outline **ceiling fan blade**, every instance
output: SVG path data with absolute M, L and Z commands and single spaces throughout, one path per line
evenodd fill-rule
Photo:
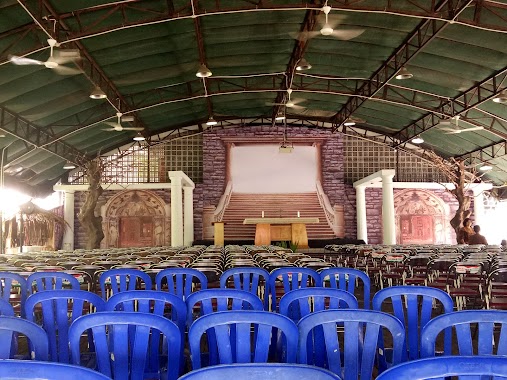
M 481 126 L 475 126 L 477 127 L 472 127 L 463 129 L 462 131 L 464 132 L 469 131 L 473 131 L 482 130 L 485 128 Z
M 295 104 L 291 107 L 288 108 L 292 109 L 297 110 L 303 109 L 306 109 L 306 107 Z
M 116 129 L 112 128 L 108 129 L 100 129 L 103 131 L 114 132 L 118 131 Z
M 444 133 L 447 134 L 459 134 L 465 130 L 458 129 L 460 130 L 457 130 L 451 131 Z
M 13 56 L 9 56 L 9 61 L 14 64 L 17 65 L 44 65 L 44 62 L 37 60 L 24 57 L 22 57 L 11 55 Z
M 77 68 L 73 68 L 65 66 L 58 66 L 52 69 L 58 74 L 61 75 L 77 75 L 82 73 L 82 70 L 81 70 Z
M 306 32 L 290 33 L 290 35 L 291 37 L 300 41 L 305 41 L 307 40 L 321 35 L 320 31 L 308 31 Z
M 122 127 L 122 130 L 138 131 L 141 131 L 145 129 L 141 127 L 140 127 Z
M 341 40 L 349 40 L 357 37 L 362 34 L 365 30 L 366 29 L 339 29 L 333 31 L 332 36 L 333 36 Z
M 53 57 L 52 57 L 54 61 L 60 64 L 63 64 L 76 61 L 77 60 L 82 59 L 80 55 L 79 50 L 75 49 L 57 49 L 59 50 L 55 50 Z

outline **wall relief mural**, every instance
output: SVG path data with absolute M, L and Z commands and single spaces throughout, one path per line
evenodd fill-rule
M 422 190 L 407 189 L 400 192 L 395 195 L 395 207 L 397 238 L 398 244 L 443 244 L 447 242 L 448 209 L 442 199 L 432 193 Z
M 103 208 L 103 227 L 105 235 L 103 242 L 104 248 L 115 247 L 137 247 L 170 245 L 170 217 L 169 206 L 158 196 L 151 192 L 143 190 L 131 190 L 121 192 L 110 199 Z

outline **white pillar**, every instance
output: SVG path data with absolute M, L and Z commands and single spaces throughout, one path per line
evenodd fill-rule
M 484 222 L 485 218 L 484 195 L 484 188 L 480 187 L 476 187 L 471 190 L 473 190 L 474 202 L 474 224 L 477 225 L 481 226 Z
M 189 187 L 185 186 L 183 189 L 184 193 L 184 243 L 185 246 L 190 246 L 193 242 L 194 238 L 193 203 L 193 187 Z
M 66 223 L 62 244 L 62 248 L 66 250 L 74 250 L 74 226 L 75 210 L 74 212 L 75 202 L 74 191 L 65 190 L 64 195 L 64 219 Z
M 394 174 L 388 173 L 382 173 L 382 211 L 383 233 L 383 244 L 387 244 L 389 245 L 396 244 L 395 216 L 394 206 L 394 202 L 393 181 Z
M 182 178 L 179 176 L 170 176 L 171 186 L 171 246 L 175 247 L 183 245 L 183 215 L 182 192 Z
M 366 205 L 365 192 L 366 188 L 363 186 L 358 186 L 354 189 L 356 189 L 356 209 L 357 231 L 357 240 L 363 240 L 366 244 L 368 240 L 367 233 L 367 224 Z

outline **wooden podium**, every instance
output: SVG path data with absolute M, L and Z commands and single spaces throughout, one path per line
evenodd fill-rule
M 214 245 L 223 246 L 224 246 L 224 229 L 225 223 L 223 222 L 213 222 L 214 230 Z
M 244 220 L 243 224 L 256 224 L 255 245 L 269 245 L 273 241 L 290 241 L 294 244 L 298 244 L 298 248 L 308 248 L 308 240 L 306 228 L 306 224 L 320 223 L 318 218 L 248 218 Z

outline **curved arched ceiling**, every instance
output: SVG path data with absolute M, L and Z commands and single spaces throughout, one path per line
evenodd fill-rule
M 109 132 L 104 121 L 114 122 L 118 111 L 134 118 L 134 122 L 123 122 L 124 126 L 143 128 L 142 134 L 153 141 L 168 132 L 169 136 L 201 130 L 211 114 L 222 124 L 260 122 L 270 123 L 278 111 L 285 111 L 289 123 L 330 128 L 334 131 L 381 135 L 389 146 L 420 151 L 430 149 L 445 157 L 466 158 L 471 166 L 487 161 L 495 167 L 485 178 L 501 186 L 507 181 L 507 106 L 493 101 L 507 86 L 507 0 L 413 0 L 409 1 L 371 0 L 329 0 L 329 19 L 335 30 L 351 39 L 321 35 L 324 1 L 270 0 L 132 0 L 116 1 L 94 0 L 2 0 L 0 6 L 0 128 L 5 136 L 0 141 L 6 175 L 36 189 L 46 188 L 66 173 L 62 165 L 67 159 L 76 162 L 119 147 L 131 141 L 136 131 Z M 14 65 L 9 58 L 15 55 L 45 62 L 50 54 L 47 38 L 57 39 L 56 55 L 62 49 L 77 49 L 81 59 L 67 63 L 65 67 L 80 69 L 72 75 L 63 75 L 43 65 Z M 440 120 L 458 116 L 450 125 L 472 130 L 448 135 Z M 107 100 L 91 100 L 88 95 L 98 85 L 108 96 Z M 214 74 L 204 79 L 194 76 L 201 62 Z M 313 66 L 309 71 L 295 71 L 296 64 L 303 57 Z M 410 79 L 398 80 L 394 78 L 403 66 L 414 76 Z M 285 108 L 288 87 L 297 107 Z M 409 142 L 419 134 L 426 142 L 417 147 Z M 358 123 L 351 128 L 343 123 L 351 117 Z

